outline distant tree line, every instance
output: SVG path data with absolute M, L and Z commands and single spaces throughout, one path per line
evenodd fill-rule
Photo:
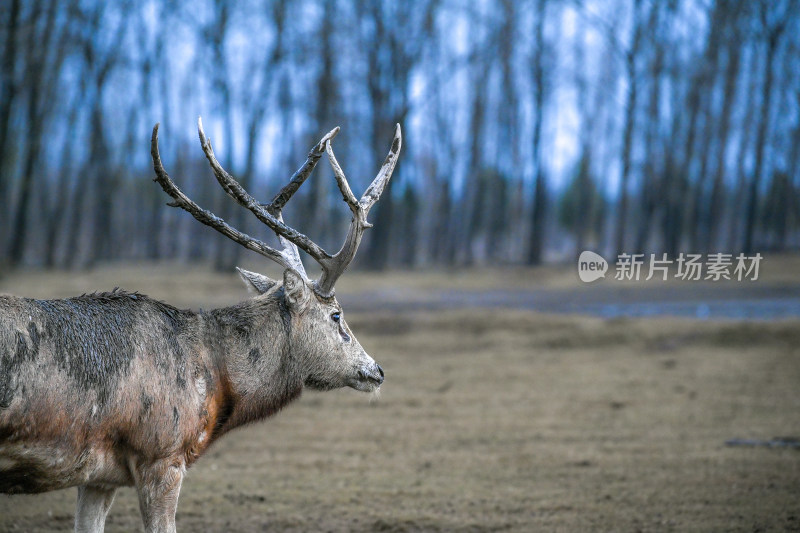
M 165 203 L 168 199 L 152 180 L 148 138 L 153 124 L 161 122 L 161 155 L 174 180 L 198 202 L 245 231 L 263 238 L 266 229 L 224 195 L 206 164 L 193 127 L 201 114 L 220 161 L 254 195 L 268 201 L 302 162 L 309 148 L 336 124 L 343 128 L 335 142 L 338 158 L 356 190 L 370 182 L 387 152 L 395 122 L 404 126 L 404 150 L 391 187 L 371 215 L 374 223 L 357 262 L 366 268 L 513 263 L 528 264 L 571 258 L 585 248 L 607 253 L 796 250 L 800 234 L 800 3 L 792 0 L 527 0 L 414 0 L 200 0 L 191 3 L 172 0 L 5 0 L 0 5 L 0 267 L 88 268 L 99 261 L 179 259 L 228 268 L 240 260 L 241 249 Z M 350 219 L 324 161 L 285 211 L 288 221 L 328 249 L 337 249 Z

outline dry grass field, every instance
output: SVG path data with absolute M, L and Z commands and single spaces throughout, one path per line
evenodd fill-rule
M 349 323 L 363 345 L 386 369 L 386 381 L 377 400 L 351 390 L 307 394 L 274 418 L 223 437 L 189 472 L 182 491 L 177 520 L 180 531 L 800 531 L 800 448 L 726 447 L 725 440 L 800 437 L 800 321 L 761 322 L 697 321 L 670 318 L 614 319 L 542 314 L 521 310 L 481 307 L 435 311 L 387 310 L 376 300 L 373 311 L 347 315 Z M 235 277 L 168 267 L 105 268 L 88 274 L 21 273 L 0 280 L 0 291 L 33 296 L 62 296 L 119 285 L 187 307 L 213 307 L 245 297 Z M 338 291 L 344 296 L 362 291 L 425 290 L 448 282 L 458 289 L 550 283 L 580 292 L 574 281 L 555 270 L 534 272 L 368 276 L 346 275 Z M 75 489 L 41 495 L 0 497 L 0 531 L 70 531 Z M 117 532 L 142 530 L 134 490 L 119 492 L 105 531 Z M 800 282 L 793 268 L 775 283 Z

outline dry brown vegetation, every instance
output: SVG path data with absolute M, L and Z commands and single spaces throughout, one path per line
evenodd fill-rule
M 389 313 L 375 301 L 376 313 L 347 317 L 362 344 L 385 367 L 387 378 L 379 401 L 350 390 L 307 394 L 277 417 L 226 436 L 192 469 L 184 484 L 177 520 L 179 530 L 187 531 L 800 531 L 800 449 L 724 446 L 730 438 L 767 439 L 800 435 L 800 322 L 751 323 L 701 322 L 673 319 L 612 320 L 489 309 Z M 36 296 L 72 294 L 120 285 L 183 305 L 211 307 L 244 297 L 236 279 L 196 270 L 180 276 L 174 268 L 145 268 L 80 275 L 26 274 L 4 279 L 0 291 Z M 32 496 L 0 497 L 0 531 L 69 531 L 72 525 L 75 490 Z M 142 530 L 134 491 L 121 490 L 106 526 L 109 532 Z M 410 284 L 408 275 L 365 280 L 353 275 L 345 277 L 340 292 Z M 421 287 L 432 281 L 421 275 Z

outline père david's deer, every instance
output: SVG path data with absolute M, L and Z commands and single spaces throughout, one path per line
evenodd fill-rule
M 116 290 L 60 300 L 39 300 L 0 295 L 0 493 L 38 493 L 77 485 L 76 531 L 102 531 L 117 488 L 135 485 L 146 532 L 174 531 L 177 499 L 185 472 L 218 437 L 239 426 L 270 416 L 300 395 L 304 387 L 325 390 L 348 386 L 361 391 L 377 391 L 384 379 L 383 369 L 363 350 L 347 325 L 334 293 L 334 284 L 353 259 L 366 227 L 368 214 L 389 181 L 401 148 L 401 132 L 398 124 L 391 149 L 378 174 L 359 200 L 354 196 L 330 146 L 338 127 L 323 137 L 285 187 L 267 204 L 258 203 L 218 162 L 198 120 L 200 144 L 223 190 L 277 234 L 282 247 L 279 251 L 238 230 L 196 204 L 177 187 L 163 167 L 158 150 L 158 124 L 154 127 L 150 146 L 157 183 L 174 199 L 169 205 L 179 207 L 236 242 L 280 264 L 284 269 L 282 282 L 240 269 L 239 273 L 255 297 L 231 307 L 199 313 L 176 308 L 142 295 Z M 340 191 L 353 216 L 342 248 L 334 256 L 282 221 L 282 208 L 309 176 L 323 153 L 327 153 Z M 321 277 L 315 281 L 308 280 L 297 248 L 302 249 L 321 265 Z

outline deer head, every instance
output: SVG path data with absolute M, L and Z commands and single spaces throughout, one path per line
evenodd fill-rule
M 293 354 L 305 367 L 305 384 L 313 388 L 328 389 L 347 386 L 364 391 L 376 390 L 383 381 L 383 370 L 361 347 L 344 320 L 341 308 L 335 297 L 334 284 L 353 260 L 365 230 L 372 226 L 367 221 L 367 215 L 382 193 L 390 179 L 401 148 L 401 131 L 398 123 L 390 150 L 379 172 L 360 199 L 356 199 L 334 154 L 331 143 L 338 132 L 338 126 L 327 134 L 309 152 L 305 162 L 267 205 L 256 201 L 219 163 L 198 119 L 198 129 L 201 146 L 221 187 L 240 205 L 246 208 L 277 235 L 282 247 L 278 250 L 234 228 L 220 218 L 196 204 L 177 187 L 163 167 L 158 150 L 158 123 L 154 127 L 151 140 L 151 151 L 157 183 L 175 200 L 167 205 L 184 209 L 200 222 L 213 228 L 243 246 L 276 262 L 285 269 L 282 282 L 273 280 L 264 275 L 236 268 L 249 289 L 262 299 L 279 298 L 291 321 L 290 343 Z M 285 224 L 282 217 L 282 209 L 312 172 L 323 153 L 327 154 L 339 189 L 353 216 L 347 234 L 339 251 L 331 255 L 303 234 Z M 318 280 L 309 280 L 300 257 L 300 248 L 320 264 L 321 274 Z

